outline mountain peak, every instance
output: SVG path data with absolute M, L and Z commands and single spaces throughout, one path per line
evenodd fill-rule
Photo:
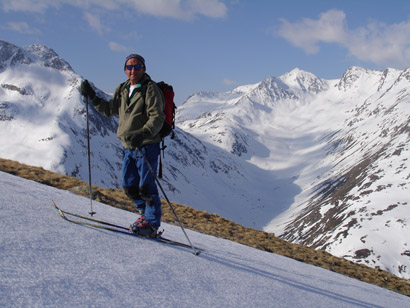
M 295 68 L 289 72 L 282 75 L 279 78 L 282 82 L 286 84 L 295 91 L 310 92 L 317 94 L 318 93 L 328 89 L 328 85 L 327 82 L 318 77 L 312 73 L 302 70 L 298 68 Z
M 293 76 L 297 77 L 302 76 L 311 76 L 315 78 L 317 78 L 317 76 L 312 73 L 305 71 L 296 67 L 290 71 L 282 75 L 283 77 L 288 76 L 292 77 Z
M 339 90 L 348 91 L 359 91 L 364 88 L 371 88 L 375 87 L 379 91 L 392 84 L 385 82 L 388 80 L 397 78 L 397 77 L 401 72 L 395 69 L 388 68 L 384 70 L 373 70 L 360 67 L 356 66 L 352 66 L 345 72 L 338 82 L 337 87 Z
M 5 41 L 0 40 L 0 72 L 4 71 L 8 66 L 14 66 L 20 63 L 21 64 L 30 64 L 33 62 L 30 58 L 26 56 L 26 54 L 23 49 L 17 46 L 12 44 Z
M 44 64 L 44 66 L 53 68 L 62 71 L 73 71 L 73 70 L 69 63 L 63 59 L 59 57 L 59 55 L 52 49 L 43 45 L 35 44 L 23 48 L 30 53 L 30 55 L 35 57 Z
M 31 65 L 29 64 L 37 63 L 43 66 L 53 68 L 60 71 L 68 71 L 73 72 L 73 70 L 69 63 L 63 59 L 52 49 L 43 45 L 35 44 L 24 47 L 19 47 L 6 41 L 0 40 L 0 72 L 6 69 L 8 66 L 13 67 L 20 64 Z

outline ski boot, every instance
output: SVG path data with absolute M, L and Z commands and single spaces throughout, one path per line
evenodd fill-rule
M 154 238 L 158 236 L 157 235 L 158 229 L 153 226 L 148 222 L 145 220 L 145 216 L 141 216 L 141 217 L 137 219 L 134 223 L 130 225 L 130 232 L 141 236 L 152 237 Z

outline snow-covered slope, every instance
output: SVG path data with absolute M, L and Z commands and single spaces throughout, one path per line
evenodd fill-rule
M 50 203 L 52 199 L 65 209 L 86 215 L 89 208 L 89 199 L 0 172 L 0 193 L 2 197 L 0 203 L 1 231 L 0 248 L 2 252 L 0 272 L 0 307 L 189 307 L 390 307 L 410 307 L 408 297 L 316 267 L 283 257 L 224 240 L 188 231 L 189 239 L 206 250 L 199 256 L 193 256 L 192 251 L 130 236 L 73 224 L 62 219 Z M 134 214 L 95 202 L 94 207 L 98 218 L 105 218 L 116 223 L 126 225 L 135 218 Z M 180 240 L 185 240 L 179 227 L 163 224 L 168 237 Z
M 402 277 L 410 278 L 409 223 L 409 138 L 410 71 L 389 69 L 379 72 L 352 66 L 339 80 L 325 80 L 297 68 L 279 77 L 269 77 L 256 84 L 244 85 L 225 93 L 200 92 L 192 95 L 182 106 L 178 106 L 176 139 L 166 141 L 163 186 L 171 200 L 226 217 L 245 226 L 272 232 L 291 241 L 327 250 L 333 254 L 372 266 L 378 266 Z M 6 146 L 0 147 L 0 156 L 88 180 L 85 108 L 78 90 L 82 78 L 73 72 L 69 64 L 48 48 L 36 45 L 21 48 L 0 40 L 0 139 Z M 118 187 L 120 183 L 122 152 L 119 141 L 115 136 L 116 119 L 107 119 L 90 108 L 92 183 L 107 187 Z M 98 95 L 107 95 L 97 89 Z

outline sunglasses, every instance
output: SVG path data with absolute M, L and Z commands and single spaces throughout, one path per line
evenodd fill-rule
M 142 65 L 138 64 L 134 65 L 126 65 L 125 68 L 130 71 L 134 68 L 136 70 L 140 70 L 142 67 Z

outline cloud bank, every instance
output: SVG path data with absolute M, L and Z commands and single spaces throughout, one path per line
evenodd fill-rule
M 50 8 L 59 8 L 63 5 L 71 5 L 85 9 L 89 9 L 93 7 L 97 7 L 109 10 L 116 10 L 133 9 L 139 13 L 162 17 L 186 20 L 191 20 L 197 15 L 201 15 L 212 18 L 222 18 L 226 16 L 227 8 L 220 0 L 133 0 L 90 0 L 86 1 L 82 0 L 0 0 L 1 7 L 5 11 L 19 11 L 43 13 Z
M 281 25 L 275 33 L 285 39 L 295 46 L 301 48 L 308 54 L 314 54 L 320 52 L 320 43 L 337 44 L 347 49 L 350 54 L 360 60 L 377 64 L 390 66 L 403 69 L 410 66 L 410 20 L 401 23 L 388 25 L 384 23 L 373 21 L 362 27 L 355 29 L 349 29 L 346 19 L 346 14 L 340 10 L 331 10 L 321 14 L 316 20 L 306 18 L 296 22 L 290 22 L 285 19 L 280 19 Z

